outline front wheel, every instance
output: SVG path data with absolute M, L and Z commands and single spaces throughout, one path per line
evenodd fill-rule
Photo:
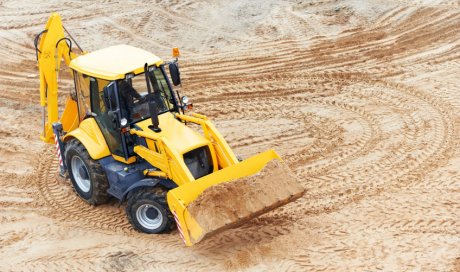
M 174 220 L 168 207 L 166 201 L 166 191 L 159 188 L 148 188 L 150 189 L 139 190 L 129 197 L 126 208 L 127 217 L 134 228 L 141 232 L 152 234 L 164 233 L 172 229 L 174 224 Z
M 103 169 L 99 162 L 92 159 L 83 145 L 78 140 L 74 139 L 67 143 L 65 158 L 72 184 L 77 194 L 88 203 L 94 205 L 102 204 L 108 201 L 109 197 L 107 190 L 109 186 L 107 178 Z

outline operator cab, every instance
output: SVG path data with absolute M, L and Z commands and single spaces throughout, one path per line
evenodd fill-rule
M 103 49 L 78 57 L 69 64 L 73 68 L 79 117 L 80 122 L 87 118 L 95 118 L 110 150 L 114 157 L 127 162 L 134 154 L 133 150 L 134 144 L 133 136 L 129 134 L 129 129 L 137 123 L 152 117 L 152 104 L 156 116 L 168 112 L 179 112 L 180 107 L 173 92 L 172 84 L 167 77 L 163 61 L 156 56 L 144 50 L 126 45 L 118 45 Z

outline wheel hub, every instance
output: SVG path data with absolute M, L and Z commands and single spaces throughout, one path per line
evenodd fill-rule
M 148 219 L 154 220 L 158 215 L 158 211 L 154 208 L 148 208 L 146 212 L 146 217 L 147 215 Z
M 163 222 L 163 216 L 160 211 L 156 206 L 149 204 L 144 204 L 140 206 L 139 206 L 136 212 L 136 216 L 140 225 L 141 225 L 145 228 L 153 230 L 159 228 Z
M 84 180 L 88 179 L 88 174 L 85 168 L 86 167 L 80 167 L 79 171 L 79 175 L 84 179 L 86 179 Z
M 77 156 L 73 156 L 71 160 L 71 164 L 72 174 L 75 181 L 80 190 L 86 193 L 90 191 L 91 187 L 91 183 L 89 177 L 89 173 L 87 169 L 85 164 L 83 163 L 82 159 Z

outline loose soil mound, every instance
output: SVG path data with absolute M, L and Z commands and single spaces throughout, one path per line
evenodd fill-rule
M 298 182 L 295 175 L 291 171 L 284 163 L 278 160 L 272 160 L 258 173 L 254 175 L 216 185 L 207 189 L 193 202 L 188 206 L 188 210 L 204 231 L 203 236 L 195 242 L 197 242 L 204 237 L 241 224 L 266 212 L 295 200 L 303 195 L 305 190 Z

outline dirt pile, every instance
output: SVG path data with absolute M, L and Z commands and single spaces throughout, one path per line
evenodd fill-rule
M 288 166 L 279 160 L 272 160 L 257 174 L 217 185 L 207 189 L 193 202 L 188 207 L 189 211 L 204 231 L 204 235 L 198 241 L 205 237 L 223 230 L 242 224 L 247 221 L 260 215 L 299 198 L 304 194 L 305 190 L 291 171 Z

